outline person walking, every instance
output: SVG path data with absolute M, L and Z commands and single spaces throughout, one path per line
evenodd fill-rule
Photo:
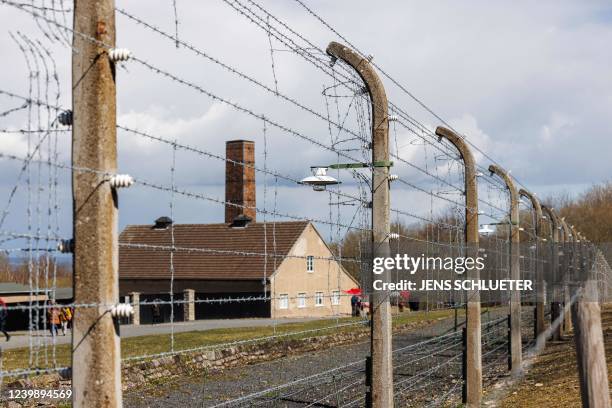
M 351 298 L 352 317 L 360 316 L 359 315 L 359 309 L 358 302 L 359 304 L 359 299 L 357 295 L 353 295 Z
M 64 317 L 63 328 L 64 333 L 66 329 L 71 329 L 72 327 L 72 311 L 70 307 L 63 307 L 62 310 L 62 314 Z
M 60 309 L 55 305 L 55 301 L 52 300 L 48 303 L 51 305 L 48 310 L 48 316 L 49 328 L 52 336 L 58 336 L 58 327 L 60 324 Z
M 410 297 L 408 291 L 400 291 L 399 296 L 398 303 L 399 311 L 403 313 L 404 309 L 408 303 Z
M 64 308 L 60 308 L 59 311 L 59 316 L 60 326 L 62 331 L 62 335 L 65 336 L 66 335 L 66 331 L 67 321 L 66 317 L 64 313 Z
M 9 341 L 11 336 L 9 334 L 6 329 L 6 322 L 8 315 L 8 309 L 6 303 L 4 299 L 0 298 L 0 331 L 5 335 L 7 343 Z
M 161 313 L 161 309 L 159 303 L 156 303 L 162 300 L 156 298 L 153 302 L 152 309 L 153 323 L 162 323 Z

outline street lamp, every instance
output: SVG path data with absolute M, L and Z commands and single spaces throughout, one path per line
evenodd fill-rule
M 478 229 L 479 234 L 487 236 L 495 232 L 495 230 L 491 228 L 492 227 L 488 224 L 484 224 L 480 226 L 479 231 Z
M 313 186 L 313 191 L 325 191 L 327 186 L 340 184 L 341 182 L 332 177 L 327 175 L 328 169 L 357 169 L 374 167 L 372 168 L 389 168 L 393 166 L 393 161 L 376 161 L 371 164 L 362 162 L 352 163 L 339 163 L 323 166 L 311 166 L 312 176 L 309 176 L 301 180 L 298 184 L 308 185 Z M 390 182 L 399 179 L 399 176 L 394 174 L 389 174 L 386 179 Z
M 326 174 L 329 166 L 324 167 L 312 166 L 311 169 L 313 175 L 302 179 L 299 183 L 300 184 L 312 186 L 314 191 L 325 191 L 328 185 L 336 185 L 342 183 L 333 177 Z

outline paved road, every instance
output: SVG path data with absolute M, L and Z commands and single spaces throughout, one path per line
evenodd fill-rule
M 301 322 L 316 320 L 318 318 L 282 318 L 278 319 L 258 318 L 251 318 L 247 319 L 234 319 L 202 320 L 190 322 L 180 322 L 174 323 L 174 333 L 216 329 L 246 327 L 272 326 L 274 323 L 279 324 Z M 147 325 L 121 325 L 121 337 L 123 338 L 143 336 L 157 334 L 167 334 L 171 333 L 172 325 L 168 323 L 163 324 Z M 11 338 L 9 342 L 0 341 L 0 348 L 9 349 L 30 346 L 30 337 L 27 332 L 16 332 L 11 334 Z M 39 334 L 32 335 L 32 342 L 36 345 L 50 345 L 54 344 L 54 340 L 49 333 L 41 331 Z M 70 330 L 63 337 L 60 330 L 60 334 L 55 339 L 55 344 L 63 344 L 70 343 L 71 339 Z

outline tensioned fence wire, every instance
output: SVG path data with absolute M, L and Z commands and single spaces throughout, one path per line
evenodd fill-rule
M 230 15 L 266 40 L 261 53 L 272 73 L 264 80 L 259 70 L 248 71 L 234 64 L 230 56 L 207 50 L 189 40 L 188 33 L 178 30 L 180 20 L 174 3 L 174 30 L 166 30 L 137 13 L 117 7 L 120 31 L 130 24 L 149 40 L 171 44 L 174 54 L 192 58 L 198 66 L 218 69 L 250 91 L 270 100 L 270 107 L 262 107 L 197 77 L 146 49 L 134 39 L 131 58 L 120 66 L 117 75 L 185 94 L 196 103 L 218 105 L 247 123 L 263 152 L 253 164 L 228 158 L 213 143 L 197 142 L 168 126 L 118 122 L 120 165 L 123 146 L 138 146 L 144 158 L 148 148 L 163 159 L 152 170 L 122 162 L 135 182 L 131 189 L 119 192 L 129 205 L 119 209 L 135 218 L 137 210 L 155 202 L 157 211 L 168 211 L 172 220 L 169 242 L 118 242 L 120 251 L 139 251 L 147 256 L 169 255 L 162 290 L 144 295 L 137 306 L 142 311 L 169 310 L 170 334 L 161 338 L 154 350 L 139 349 L 123 357 L 125 363 L 232 347 L 324 335 L 360 328 L 368 321 L 363 317 L 349 318 L 351 295 L 341 281 L 341 270 L 353 275 L 361 287 L 364 306 L 369 296 L 371 263 L 371 137 L 372 103 L 359 76 L 346 64 L 331 60 L 313 39 L 255 1 L 222 0 Z M 70 124 L 65 119 L 71 108 L 61 104 L 59 76 L 49 46 L 70 47 L 70 36 L 77 36 L 109 50 L 110 46 L 72 29 L 67 22 L 71 16 L 60 1 L 58 9 L 3 0 L 5 7 L 19 10 L 30 16 L 50 46 L 19 33 L 12 35 L 28 70 L 25 90 L 1 89 L 3 120 L 21 115 L 26 126 L 2 125 L 4 135 L 18 135 L 27 145 L 25 152 L 0 151 L 0 159 L 18 169 L 0 224 L 0 239 L 8 258 L 21 254 L 30 300 L 27 304 L 7 305 L 8 314 L 25 313 L 29 322 L 27 352 L 19 367 L 2 365 L 2 378 L 68 370 L 68 358 L 58 359 L 58 336 L 47 336 L 49 316 L 58 306 L 35 299 L 42 293 L 47 299 L 56 298 L 58 262 L 70 263 L 69 255 L 62 255 L 57 246 L 70 240 L 71 221 L 62 229 L 59 216 L 67 209 L 59 205 L 58 192 L 75 173 L 102 173 L 96 169 L 73 166 L 66 154 Z M 464 256 L 465 210 L 463 161 L 452 145 L 438 139 L 431 127 L 422 123 L 397 104 L 390 102 L 390 155 L 394 163 L 392 171 L 400 176 L 391 186 L 392 250 L 400 254 L 416 243 L 426 256 Z M 409 348 L 395 350 L 396 398 L 400 400 L 416 392 L 442 386 L 439 398 L 426 402 L 437 406 L 460 395 L 461 341 L 459 330 L 419 343 L 428 354 Z M 195 299 L 185 299 L 179 288 L 178 257 L 202 255 L 235 257 L 245 263 L 263 259 L 262 284 L 255 293 L 235 294 L 195 293 Z M 251 308 L 260 303 L 269 306 L 272 333 L 210 344 L 187 344 L 178 330 L 185 307 L 222 307 Z M 195 221 L 186 209 L 201 208 L 218 215 L 227 207 L 253 212 L 263 221 L 264 233 L 260 247 L 215 248 L 180 244 L 180 226 Z M 263 405 L 273 392 L 273 402 L 298 398 L 304 406 L 328 403 L 347 406 L 363 404 L 364 369 L 362 359 L 358 369 L 351 364 L 252 394 Z M 499 225 L 487 239 L 488 268 L 509 277 L 509 200 L 506 187 L 479 162 L 479 222 Z M 308 159 L 316 157 L 316 164 L 366 163 L 364 168 L 334 174 L 347 182 L 327 189 L 327 193 L 312 199 L 315 210 L 296 210 L 292 197 L 305 171 L 291 167 L 276 146 L 310 153 Z M 219 173 L 227 164 L 254 171 L 263 181 L 256 184 L 264 196 L 258 205 L 238 204 L 220 197 L 213 185 L 199 184 L 188 175 L 196 169 L 209 168 Z M 332 249 L 325 256 L 279 252 L 279 223 L 306 221 L 316 227 Z M 279 264 L 292 261 L 324 270 L 325 284 L 313 291 L 279 289 L 270 281 Z M 412 308 L 429 310 L 461 307 L 467 300 L 464 293 L 429 292 L 416 298 L 397 290 L 391 300 L 396 310 Z M 483 359 L 492 366 L 505 353 L 502 320 L 489 320 L 483 324 Z M 300 303 L 307 305 L 302 313 L 316 315 L 319 305 L 329 310 L 324 323 L 316 327 L 292 329 L 277 317 L 287 307 L 297 309 Z M 309 72 L 308 81 L 299 86 L 311 92 L 297 97 L 283 70 L 295 63 Z M 536 259 L 528 252 L 521 257 L 521 269 L 532 276 Z M 78 309 L 116 306 L 67 302 L 62 307 Z M 533 219 L 522 230 L 527 239 L 536 242 Z M 444 275 L 437 271 L 426 271 L 427 279 L 441 279 Z M 456 381 L 446 384 L 441 373 L 452 373 Z M 26 204 L 17 212 L 15 199 Z M 396 88 L 407 91 L 385 73 Z M 121 46 L 132 46 L 132 39 L 128 37 Z M 119 101 L 123 101 L 121 82 L 118 88 Z M 396 269 L 395 280 L 403 278 Z M 526 324 L 532 316 L 524 315 Z

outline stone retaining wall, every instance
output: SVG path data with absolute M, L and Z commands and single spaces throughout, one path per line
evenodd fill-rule
M 136 362 L 122 365 L 122 384 L 124 390 L 132 389 L 153 380 L 187 375 L 198 372 L 209 372 L 220 371 L 233 367 L 273 360 L 287 356 L 310 352 L 350 343 L 368 337 L 369 331 L 359 327 L 356 331 L 338 333 L 300 339 L 285 339 L 281 338 L 258 343 L 239 345 L 218 349 L 179 354 L 159 358 L 144 362 Z

